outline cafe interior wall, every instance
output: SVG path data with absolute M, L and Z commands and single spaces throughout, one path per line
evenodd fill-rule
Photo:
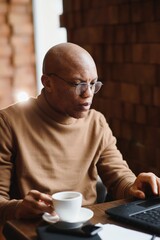
M 41 77 L 42 61 L 46 51 L 52 46 L 58 43 L 66 40 L 66 34 L 65 29 L 59 27 L 59 15 L 62 11 L 62 0 L 56 0 L 52 1 L 48 0 L 0 0 L 0 108 L 2 108 L 17 101 L 27 99 L 28 96 L 34 96 L 40 93 L 42 88 Z
M 32 0 L 0 0 L 0 108 L 6 107 L 7 105 L 11 104 L 16 101 L 17 94 L 22 94 L 35 95 L 37 91 L 35 71 L 35 59 L 34 36 L 33 26 L 32 7 Z
M 95 97 L 93 107 L 102 112 L 105 116 L 113 132 L 117 139 L 117 145 L 133 171 L 137 174 L 142 171 L 152 171 L 160 176 L 160 13 L 160 0 L 63 0 L 63 13 L 60 17 L 61 21 L 61 25 L 67 29 L 67 33 L 68 41 L 76 43 L 88 50 L 94 58 L 98 68 L 98 74 L 104 85 L 102 89 Z

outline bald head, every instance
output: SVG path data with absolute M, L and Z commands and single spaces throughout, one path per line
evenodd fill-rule
M 85 68 L 94 67 L 96 68 L 95 63 L 93 59 L 89 53 L 86 50 L 79 46 L 75 44 L 71 43 L 62 43 L 57 45 L 56 45 L 49 49 L 44 58 L 43 65 L 43 74 L 47 74 L 53 72 L 58 74 L 59 73 L 67 74 L 74 71 L 78 71 Z
M 61 43 L 49 49 L 44 58 L 43 65 L 43 73 L 41 79 L 44 89 L 45 97 L 48 103 L 56 112 L 60 113 L 62 117 L 69 118 L 80 118 L 85 117 L 87 113 L 90 108 L 95 90 L 97 89 L 96 84 L 98 76 L 96 66 L 94 61 L 90 54 L 84 49 L 76 44 L 70 43 Z

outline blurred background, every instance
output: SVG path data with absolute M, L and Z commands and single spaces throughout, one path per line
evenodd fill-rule
M 113 132 L 117 139 L 117 144 L 132 170 L 137 174 L 142 171 L 152 171 L 160 176 L 160 0 L 0 0 L 0 108 L 3 108 L 17 101 L 24 100 L 31 96 L 37 96 L 40 92 L 42 87 L 41 82 L 41 72 L 42 62 L 45 52 L 52 46 L 58 43 L 68 41 L 78 44 L 88 50 L 93 57 L 97 65 L 99 77 L 104 85 L 102 89 L 95 97 L 93 107 L 102 112 L 105 116 Z

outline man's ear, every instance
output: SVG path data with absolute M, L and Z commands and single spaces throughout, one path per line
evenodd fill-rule
M 46 91 L 51 92 L 51 86 L 52 82 L 50 77 L 44 74 L 43 74 L 41 78 L 41 81 Z

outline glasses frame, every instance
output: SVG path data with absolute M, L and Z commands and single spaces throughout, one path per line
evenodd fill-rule
M 49 74 L 44 74 L 50 77 L 54 76 L 62 80 L 68 85 L 72 87 L 76 88 L 76 94 L 78 95 L 82 95 L 86 90 L 87 92 L 87 88 L 84 92 L 80 93 L 77 91 L 81 88 L 78 86 L 86 86 L 90 87 L 91 91 L 93 91 L 94 95 L 95 94 L 99 91 L 103 84 L 101 81 L 97 81 L 93 83 L 79 82 L 81 83 L 73 83 L 68 81 L 54 73 L 47 73 Z M 101 85 L 100 86 L 99 88 L 95 93 L 95 86 L 97 83 Z M 78 87 L 80 88 L 77 88 Z

